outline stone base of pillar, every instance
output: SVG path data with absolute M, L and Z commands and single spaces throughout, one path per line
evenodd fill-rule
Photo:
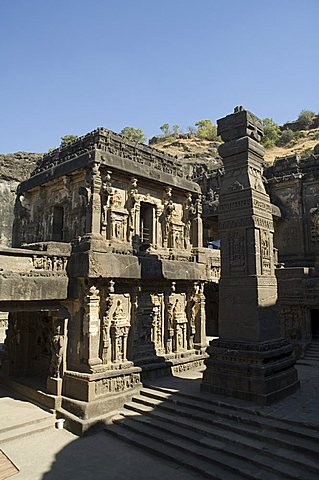
M 239 342 L 228 340 L 217 340 L 212 341 L 208 350 L 209 357 L 205 362 L 207 368 L 203 375 L 201 389 L 212 393 L 234 397 L 254 402 L 261 405 L 267 405 L 280 400 L 295 392 L 299 388 L 299 384 L 292 347 L 287 340 L 283 339 L 267 342 L 254 343 Z
M 90 429 L 109 422 L 119 408 L 123 407 L 124 403 L 130 401 L 133 396 L 138 394 L 142 386 L 140 379 L 141 368 L 137 367 L 133 367 L 131 363 L 128 367 L 118 365 L 116 369 L 108 370 L 103 372 L 91 374 L 69 371 L 64 374 L 63 381 L 63 390 L 62 405 L 58 412 L 60 417 L 65 418 L 65 428 L 78 435 L 82 435 Z
M 58 396 L 60 396 L 62 392 L 62 380 L 63 379 L 59 378 L 48 377 L 46 387 L 47 385 L 47 392 L 48 394 L 52 394 Z

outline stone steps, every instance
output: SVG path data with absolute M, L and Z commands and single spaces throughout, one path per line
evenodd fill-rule
M 311 361 L 319 361 L 319 339 L 318 337 L 314 337 L 312 340 L 312 341 L 308 347 L 307 347 L 306 351 L 302 360 Z
M 181 394 L 173 390 L 155 387 L 153 388 L 143 388 L 140 395 L 133 398 L 132 402 L 127 403 L 121 414 L 114 419 L 113 425 L 106 427 L 106 431 L 142 448 L 162 456 L 200 474 L 205 478 L 220 479 L 276 479 L 281 480 L 306 478 L 310 480 L 319 479 L 319 433 L 313 428 L 293 422 L 287 422 L 254 414 L 246 407 L 238 408 L 226 403 L 214 401 L 200 395 Z
M 3 445 L 11 441 L 54 428 L 56 419 L 54 414 L 48 414 L 44 416 L 22 423 L 5 427 L 6 428 L 0 428 L 0 445 Z

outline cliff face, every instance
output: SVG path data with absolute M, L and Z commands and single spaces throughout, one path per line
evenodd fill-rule
M 16 190 L 19 183 L 29 177 L 31 172 L 35 167 L 37 160 L 43 155 L 39 153 L 16 152 L 18 153 L 0 154 L 0 245 L 11 246 L 12 240 L 12 229 L 14 217 L 14 209 Z

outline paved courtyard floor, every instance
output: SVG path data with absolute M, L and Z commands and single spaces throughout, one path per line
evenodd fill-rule
M 58 430 L 53 428 L 44 432 L 35 434 L 11 441 L 0 447 L 18 468 L 21 472 L 9 478 L 20 480 L 82 480 L 86 479 L 103 480 L 190 480 L 194 480 L 197 476 L 174 464 L 150 454 L 101 432 L 82 438 L 77 437 L 66 430 Z M 213 395 L 213 397 L 244 408 L 249 408 L 261 415 L 269 415 L 319 426 L 319 361 L 310 365 L 301 364 L 297 366 L 301 383 L 301 390 L 288 398 L 272 406 L 264 407 L 256 407 L 246 402 Z M 9 416 L 15 423 L 22 411 L 32 418 L 38 415 L 38 407 L 8 395 L 3 389 L 0 396 L 0 421 L 2 425 L 7 425 Z M 201 371 L 193 371 L 174 377 L 161 378 L 151 383 L 190 393 L 199 394 Z

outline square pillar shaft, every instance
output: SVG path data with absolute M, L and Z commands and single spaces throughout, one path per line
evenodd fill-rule
M 267 404 L 279 399 L 295 391 L 299 384 L 294 366 L 295 360 L 292 354 L 292 348 L 287 340 L 280 338 L 280 329 L 276 313 L 277 283 L 275 275 L 273 237 L 274 230 L 270 200 L 266 192 L 262 179 L 262 171 L 264 148 L 260 143 L 263 133 L 261 121 L 251 113 L 241 107 L 232 114 L 218 121 L 218 131 L 225 143 L 220 147 L 219 152 L 223 159 L 225 171 L 219 197 L 219 227 L 221 242 L 221 265 L 219 326 L 220 338 L 211 343 L 207 367 L 203 377 L 202 389 Z

